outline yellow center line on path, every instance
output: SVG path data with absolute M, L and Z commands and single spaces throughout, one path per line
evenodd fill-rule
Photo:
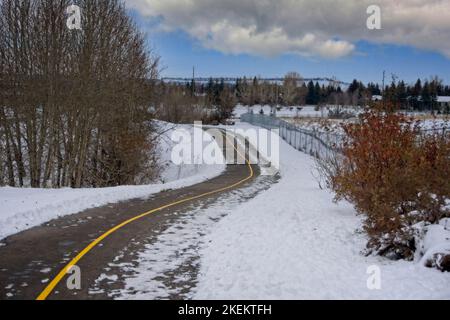
M 141 214 L 119 224 L 106 232 L 92 242 L 85 248 L 63 268 L 39 295 L 36 300 L 46 300 L 53 290 L 71 269 L 74 266 L 88 253 L 102 241 L 110 235 L 129 224 L 135 221 L 167 208 L 205 197 L 232 189 L 243 184 L 253 178 L 254 172 L 250 162 L 245 155 L 242 155 L 232 142 L 233 147 L 240 156 L 244 158 L 249 169 L 249 176 L 231 185 L 215 190 L 195 196 L 167 204 L 158 208 L 152 209 L 152 210 Z M 226 137 L 227 141 L 230 142 L 227 136 Z

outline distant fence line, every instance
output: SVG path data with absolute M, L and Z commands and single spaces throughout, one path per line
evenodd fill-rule
M 443 128 L 438 128 L 422 129 L 421 132 L 424 133 L 428 133 L 441 134 L 446 135 L 450 134 L 450 127 L 441 127 Z
M 316 130 L 300 128 L 294 124 L 289 123 L 281 119 L 272 116 L 250 113 L 241 115 L 241 121 L 249 123 L 253 125 L 259 126 L 269 130 L 275 129 L 279 130 L 280 137 L 297 150 L 307 153 L 319 159 L 326 159 L 337 156 L 335 155 L 342 153 L 343 143 L 345 135 L 333 132 L 327 132 Z M 450 135 L 450 127 L 439 128 L 425 129 L 421 131 L 424 134 L 435 134 Z
M 300 128 L 295 125 L 278 118 L 271 116 L 249 113 L 241 115 L 241 119 L 240 120 L 270 130 L 275 129 L 279 130 L 280 137 L 297 150 L 304 152 L 320 159 L 328 158 L 341 152 L 344 136 L 340 134 L 331 132 L 326 132 L 315 130 L 311 130 Z

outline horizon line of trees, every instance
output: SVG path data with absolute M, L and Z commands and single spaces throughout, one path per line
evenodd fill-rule
M 381 96 L 389 103 L 394 105 L 398 109 L 404 109 L 421 111 L 432 110 L 437 110 L 437 96 L 450 96 L 450 86 L 443 84 L 442 80 L 435 77 L 423 80 L 419 79 L 413 84 L 407 84 L 403 80 L 397 81 L 394 77 L 391 83 L 384 87 L 378 83 L 370 82 L 366 85 L 362 82 L 355 79 L 348 87 L 344 88 L 331 80 L 328 84 L 310 81 L 306 83 L 297 72 L 289 72 L 282 83 L 271 82 L 257 78 L 250 79 L 245 77 L 237 79 L 235 83 L 228 83 L 221 79 L 211 79 L 206 83 L 197 84 L 193 81 L 185 84 L 166 83 L 165 86 L 185 87 L 184 92 L 191 95 L 212 97 L 218 96 L 226 89 L 238 103 L 246 105 L 257 105 L 261 104 L 268 105 L 293 106 L 335 104 L 361 106 L 370 104 L 373 96 Z M 450 110 L 440 110 L 449 114 Z

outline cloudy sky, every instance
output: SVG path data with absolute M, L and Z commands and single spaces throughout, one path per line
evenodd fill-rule
M 342 80 L 361 79 L 365 81 L 379 81 L 383 70 L 410 81 L 420 77 L 439 76 L 450 83 L 450 0 L 236 0 L 126 0 L 127 5 L 143 30 L 147 32 L 149 40 L 161 55 L 166 68 L 163 74 L 173 76 L 189 76 L 194 65 L 201 76 L 240 76 L 244 75 L 279 76 L 294 69 L 306 77 L 319 76 L 336 76 Z M 369 16 L 366 8 L 375 3 L 381 8 L 381 30 L 368 30 L 366 22 Z

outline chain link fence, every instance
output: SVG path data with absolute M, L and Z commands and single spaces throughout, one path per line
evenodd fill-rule
M 326 159 L 332 157 L 341 152 L 344 137 L 343 135 L 331 132 L 325 132 L 317 130 L 311 130 L 300 128 L 276 117 L 258 114 L 249 113 L 241 115 L 241 121 L 249 123 L 253 125 L 259 126 L 269 130 L 278 129 L 280 137 L 297 150 L 307 153 L 319 159 Z
M 273 116 L 249 113 L 241 115 L 241 121 L 265 128 L 269 130 L 278 129 L 281 138 L 296 149 L 311 155 L 319 159 L 332 159 L 336 157 L 336 155 L 341 153 L 344 139 L 344 135 L 338 133 L 304 129 Z M 425 129 L 420 132 L 424 135 L 442 135 L 446 137 L 450 137 L 450 127 L 443 127 L 441 128 L 437 128 Z

